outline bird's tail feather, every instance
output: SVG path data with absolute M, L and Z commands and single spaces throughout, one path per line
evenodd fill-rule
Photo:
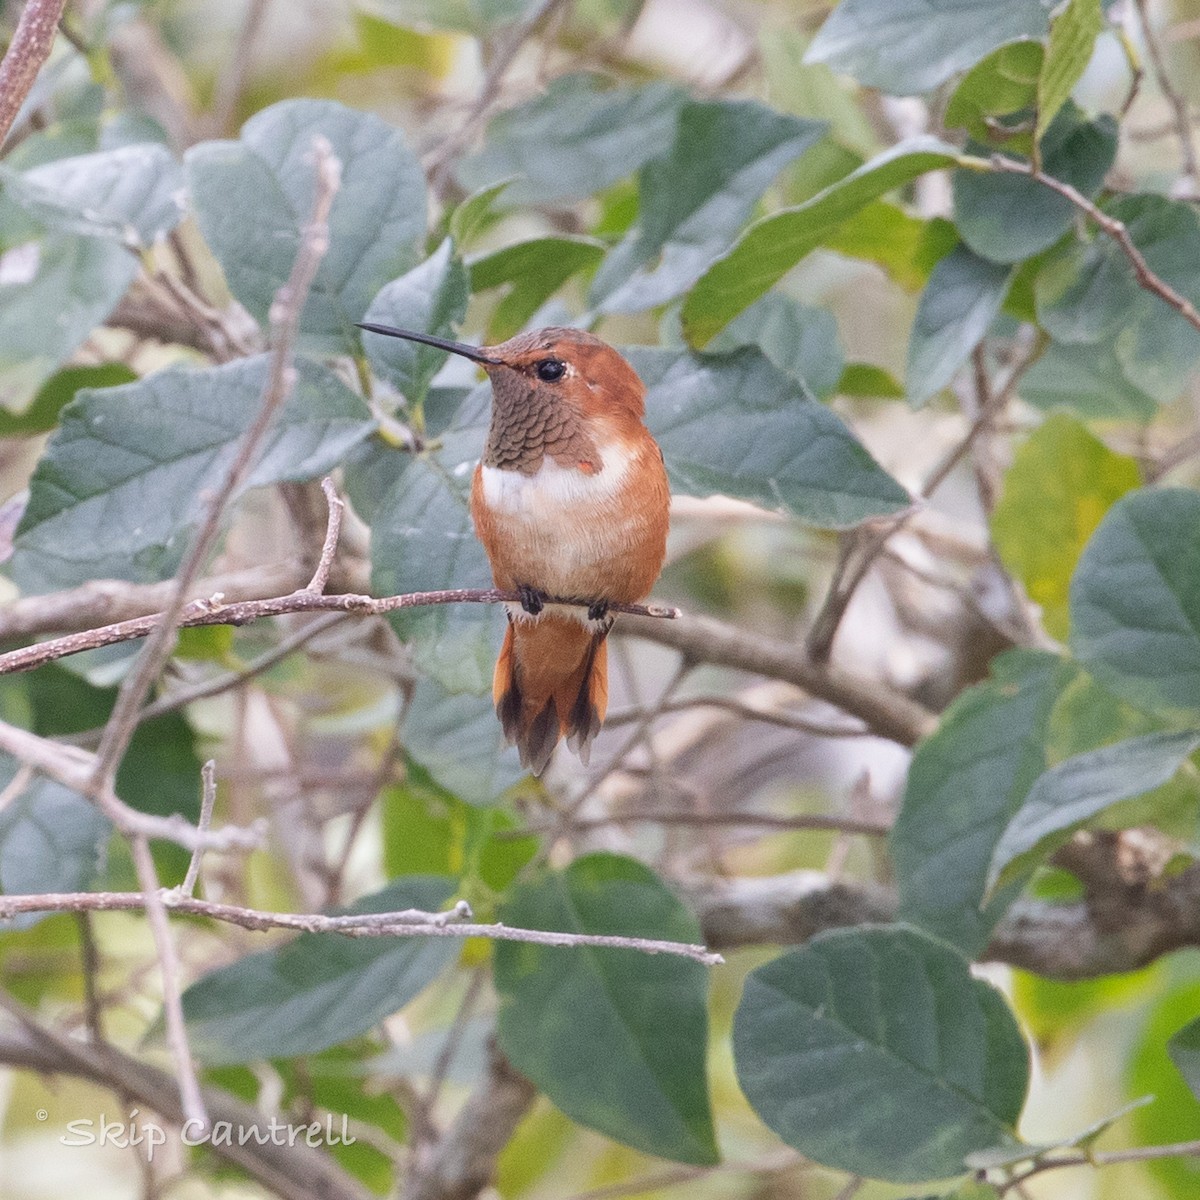
M 575 618 L 547 612 L 534 621 L 515 620 L 509 622 L 493 680 L 493 699 L 506 737 L 517 744 L 522 764 L 540 776 L 562 736 L 586 765 L 592 742 L 602 725 L 607 709 L 607 626 L 591 629 Z

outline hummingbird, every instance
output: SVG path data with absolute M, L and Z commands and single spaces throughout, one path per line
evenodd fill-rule
M 668 528 L 669 488 L 661 451 L 644 422 L 645 387 L 631 365 L 613 347 L 584 330 L 555 326 L 518 335 L 497 345 L 478 347 L 389 326 L 361 324 L 362 330 L 434 346 L 478 363 L 491 379 L 492 409 L 482 459 L 474 471 L 470 505 L 475 532 L 487 555 L 496 587 L 521 598 L 508 604 L 505 637 L 494 671 L 493 701 L 506 738 L 518 747 L 521 764 L 540 776 L 563 736 L 585 764 L 607 712 L 607 637 L 613 622 L 610 605 L 641 602 L 649 593 L 663 568 Z

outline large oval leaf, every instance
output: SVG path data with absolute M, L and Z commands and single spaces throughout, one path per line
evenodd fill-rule
M 1017 1143 L 1014 1129 L 1028 1086 L 1029 1056 L 1014 1019 L 998 991 L 971 976 L 968 961 L 946 944 L 902 926 L 831 932 L 755 971 L 748 977 L 734 1025 L 734 1051 L 740 1085 L 763 1120 L 794 1148 L 817 1162 L 864 1176 L 906 1182 L 963 1174 L 967 1154 Z
M 225 1064 L 314 1053 L 367 1032 L 383 1018 L 404 1006 L 454 958 L 461 947 L 452 939 L 385 937 L 355 939 L 332 933 L 305 933 L 282 947 L 247 956 L 202 978 L 184 992 L 183 1003 L 193 1049 L 208 1064 Z M 393 912 L 413 908 L 436 912 L 451 895 L 453 881 L 435 876 L 416 876 L 396 881 L 383 890 L 356 902 L 347 913 Z
M 502 998 L 497 1035 L 505 1052 L 569 1117 L 643 1151 L 679 1161 L 706 1165 L 717 1160 L 706 1082 L 706 971 L 696 962 L 671 956 L 647 956 L 631 950 L 592 948 L 556 948 L 501 942 L 496 946 L 496 984 Z M 505 923 L 540 929 L 700 941 L 698 922 L 645 865 L 614 855 L 597 853 L 575 861 L 565 872 L 547 872 L 518 888 L 500 915 Z

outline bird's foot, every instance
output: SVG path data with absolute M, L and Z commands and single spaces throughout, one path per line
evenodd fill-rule
M 594 621 L 601 621 L 608 615 L 609 605 L 607 601 L 595 601 L 589 605 L 587 612 L 588 619 Z
M 548 597 L 545 592 L 526 584 L 521 584 L 516 587 L 522 607 L 526 613 L 535 616 L 542 612 Z

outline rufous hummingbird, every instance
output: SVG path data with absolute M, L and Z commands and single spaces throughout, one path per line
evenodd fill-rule
M 613 621 L 609 605 L 643 601 L 657 580 L 664 560 L 668 525 L 669 489 L 661 451 L 644 423 L 644 385 L 630 364 L 611 346 L 583 330 L 556 326 L 526 333 L 494 346 L 476 347 L 393 327 L 363 324 L 366 331 L 427 344 L 463 356 L 482 366 L 490 378 L 494 402 L 483 456 L 474 473 L 470 507 L 476 533 L 488 556 L 496 588 L 518 594 L 521 602 L 509 602 L 505 638 L 494 672 L 493 700 L 506 737 L 518 746 L 522 764 L 540 775 L 562 736 L 585 763 L 607 711 L 607 636 Z M 555 604 L 553 600 L 587 601 L 587 606 Z

